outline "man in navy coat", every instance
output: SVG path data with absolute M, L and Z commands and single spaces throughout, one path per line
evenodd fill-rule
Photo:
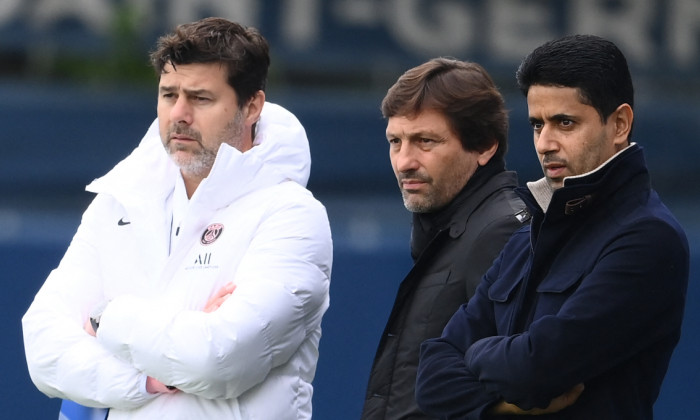
M 650 419 L 672 353 L 680 336 L 689 270 L 689 249 L 684 231 L 651 187 L 642 147 L 630 140 L 633 122 L 633 87 L 625 57 L 613 43 L 594 36 L 573 35 L 538 46 L 521 64 L 517 74 L 518 85 L 527 98 L 529 118 L 534 134 L 534 143 L 545 177 L 517 190 L 532 214 L 531 224 L 515 233 L 482 280 L 474 297 L 457 311 L 441 335 L 422 344 L 416 388 L 417 404 L 428 414 L 445 418 L 484 419 L 541 415 L 547 419 Z

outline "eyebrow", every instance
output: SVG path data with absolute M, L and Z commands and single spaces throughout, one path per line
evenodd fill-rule
M 576 117 L 572 115 L 561 113 L 563 114 L 556 114 L 549 118 L 552 120 L 560 121 L 565 120 L 576 120 Z
M 398 138 L 402 136 L 402 135 L 410 139 L 424 138 L 428 138 L 436 140 L 445 140 L 448 136 L 433 131 L 421 130 L 416 131 L 408 133 L 405 132 L 401 132 L 400 135 L 394 132 L 386 132 L 387 139 Z
M 186 94 L 190 96 L 200 96 L 202 95 L 213 96 L 212 92 L 206 89 L 183 89 Z M 169 93 L 176 92 L 179 88 L 172 86 L 162 86 L 158 88 L 160 93 Z
M 570 120 L 575 121 L 578 119 L 572 115 L 560 113 L 562 114 L 556 114 L 548 118 L 547 119 L 547 120 L 554 121 L 559 121 Z M 529 117 L 528 121 L 532 124 L 533 123 L 539 123 L 543 122 L 543 118 Z

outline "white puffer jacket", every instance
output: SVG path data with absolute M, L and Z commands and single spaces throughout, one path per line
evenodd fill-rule
M 178 170 L 164 151 L 155 121 L 138 147 L 106 175 L 90 184 L 87 190 L 97 193 L 58 268 L 51 273 L 22 320 L 28 369 L 36 386 L 49 396 L 70 399 L 87 406 L 110 407 L 109 419 L 307 419 L 311 417 L 312 382 L 317 362 L 322 316 L 328 307 L 332 252 L 330 228 L 324 207 L 304 187 L 309 176 L 310 158 L 305 130 L 293 115 L 277 105 L 265 103 L 253 148 L 244 153 L 222 144 L 209 177 L 203 181 L 191 199 L 174 246 L 169 250 L 172 219 L 171 201 Z M 211 295 L 229 281 L 237 284 L 234 293 L 217 311 L 210 313 L 201 311 Z M 180 393 L 153 396 L 144 392 L 145 375 L 181 389 Z M 92 308 L 107 300 L 96 339 L 82 330 Z

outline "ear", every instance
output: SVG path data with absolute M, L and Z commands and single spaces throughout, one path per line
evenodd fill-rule
M 614 144 L 619 147 L 625 147 L 629 142 L 629 136 L 632 128 L 633 120 L 633 111 L 630 105 L 626 103 L 624 103 L 617 108 L 611 117 L 614 117 Z
M 251 126 L 259 120 L 262 109 L 265 102 L 265 94 L 263 90 L 258 90 L 254 95 L 247 103 L 244 107 L 243 110 L 245 117 L 245 123 L 247 126 Z
M 489 148 L 477 153 L 478 153 L 477 160 L 479 166 L 485 166 L 494 155 L 498 148 L 498 142 L 494 140 L 494 142 Z

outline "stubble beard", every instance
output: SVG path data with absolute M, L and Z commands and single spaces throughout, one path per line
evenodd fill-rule
M 407 210 L 414 213 L 429 213 L 435 211 L 438 204 L 438 191 L 436 191 L 434 185 L 430 183 L 430 189 L 425 193 L 417 193 L 409 192 L 400 187 L 404 205 Z M 426 182 L 430 182 L 432 180 L 422 179 Z
M 177 126 L 169 128 L 168 135 L 168 139 L 172 133 L 185 135 L 195 140 L 199 147 L 193 150 L 185 145 L 172 145 L 169 140 L 164 146 L 167 152 L 173 161 L 183 174 L 190 177 L 202 179 L 207 177 L 213 166 L 218 153 L 218 149 L 222 143 L 226 143 L 234 147 L 238 148 L 242 140 L 243 128 L 243 114 L 239 110 L 234 117 L 226 126 L 215 141 L 216 149 L 206 147 L 203 143 L 201 133 L 188 127 Z M 181 150 L 186 153 L 180 154 Z
M 438 211 L 450 204 L 464 187 L 473 174 L 466 165 L 460 165 L 452 166 L 450 171 L 445 174 L 442 178 L 442 182 L 438 179 L 433 178 L 427 175 L 417 175 L 414 173 L 406 173 L 399 177 L 399 182 L 405 208 L 414 213 L 430 213 Z M 401 178 L 415 178 L 426 182 L 429 187 L 424 193 L 412 193 L 404 190 L 401 186 Z
M 561 188 L 563 185 L 563 178 L 552 178 L 547 175 L 547 165 L 553 163 L 557 163 L 568 167 L 568 163 L 564 160 L 552 154 L 547 154 L 542 158 L 541 163 L 541 168 L 543 172 L 545 178 L 551 189 L 554 190 Z
M 439 210 L 448 204 L 449 200 L 440 197 L 440 192 L 434 190 L 424 195 L 402 191 L 402 195 L 405 208 L 411 212 L 416 213 L 431 213 Z
M 180 169 L 183 174 L 190 177 L 203 178 L 207 176 L 213 165 L 216 158 L 216 152 L 204 146 L 202 142 L 200 133 L 188 128 L 177 127 L 169 129 L 168 139 L 171 133 L 182 134 L 194 139 L 199 146 L 176 144 L 174 145 L 169 142 L 165 144 L 165 148 L 173 161 Z

